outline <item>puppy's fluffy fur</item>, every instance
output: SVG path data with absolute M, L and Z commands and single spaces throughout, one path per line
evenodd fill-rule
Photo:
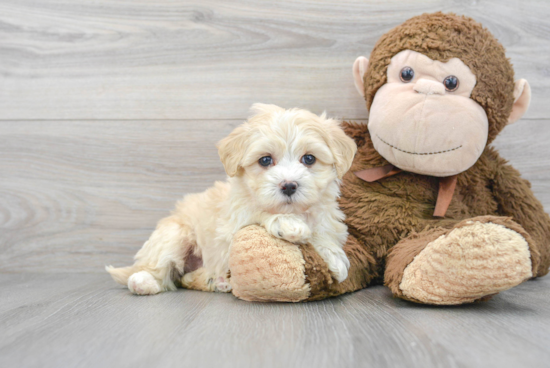
M 124 268 L 106 267 L 117 282 L 126 285 L 135 294 L 151 294 L 175 289 L 178 281 L 185 286 L 203 290 L 230 291 L 228 261 L 231 242 L 235 232 L 248 225 L 257 224 L 264 226 L 270 234 L 294 243 L 310 242 L 326 262 L 335 279 L 341 281 L 347 277 L 349 262 L 342 248 L 347 238 L 347 229 L 343 222 L 344 216 L 337 204 L 340 180 L 349 168 L 356 151 L 356 145 L 341 129 L 338 121 L 298 109 L 286 110 L 273 105 L 254 104 L 252 109 L 255 114 L 218 144 L 220 158 L 229 177 L 227 182 L 216 182 L 214 186 L 202 193 L 186 195 L 177 205 L 172 215 L 160 221 L 156 229 L 135 257 L 135 265 Z M 284 183 L 295 183 L 296 189 L 292 195 L 283 193 Z M 311 166 L 304 163 L 304 155 L 313 155 L 316 160 Z M 263 167 L 259 161 L 263 157 L 271 157 L 271 164 Z

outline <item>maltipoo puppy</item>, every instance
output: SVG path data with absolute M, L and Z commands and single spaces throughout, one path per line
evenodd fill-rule
M 229 178 L 226 182 L 216 182 L 214 186 L 202 193 L 187 195 L 178 203 L 172 215 L 161 220 L 149 239 L 136 255 L 134 265 L 126 268 L 106 268 L 116 281 L 127 286 L 132 293 L 146 295 L 174 289 L 178 283 L 195 289 L 229 292 L 231 288 L 228 277 L 229 269 L 228 263 L 231 244 L 234 234 L 247 225 L 256 224 L 264 227 L 273 236 L 295 243 L 310 243 L 326 262 L 334 278 L 340 282 L 347 278 L 349 263 L 343 248 L 347 238 L 347 226 L 343 223 L 344 215 L 339 209 L 337 201 L 340 180 L 350 167 L 357 148 L 353 140 L 346 136 L 336 120 L 326 118 L 325 114 L 318 116 L 306 110 L 296 109 L 286 110 L 274 105 L 256 104 L 251 107 L 255 115 L 218 143 L 220 157 Z

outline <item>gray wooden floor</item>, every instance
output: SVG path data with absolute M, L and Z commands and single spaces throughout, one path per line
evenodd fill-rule
M 0 367 L 328 367 L 484 367 L 489 368 L 548 367 L 550 360 L 550 278 L 532 281 L 497 296 L 490 302 L 458 307 L 433 307 L 418 305 L 392 298 L 388 289 L 379 286 L 325 301 L 299 304 L 265 304 L 240 301 L 231 295 L 182 290 L 149 297 L 132 296 L 127 290 L 113 284 L 106 275 L 86 274 L 0 274 Z
M 110 280 L 103 270 L 104 264 L 127 265 L 157 223 L 183 194 L 203 190 L 225 176 L 214 145 L 248 116 L 248 107 L 255 102 L 275 103 L 285 107 L 301 107 L 346 119 L 364 121 L 368 114 L 352 83 L 351 66 L 357 56 L 369 54 L 380 35 L 414 15 L 441 10 L 468 15 L 483 23 L 505 46 L 518 78 L 528 78 L 534 94 L 530 109 L 521 121 L 506 128 L 493 144 L 530 182 L 548 212 L 550 208 L 550 0 L 319 0 L 269 1 L 257 0 L 0 0 L 0 367 L 410 367 L 550 367 L 550 278 L 528 282 L 485 303 L 453 308 L 423 307 L 392 298 L 386 288 L 376 287 L 334 299 L 306 304 L 259 304 L 240 301 L 229 295 L 181 291 L 150 297 L 136 297 Z

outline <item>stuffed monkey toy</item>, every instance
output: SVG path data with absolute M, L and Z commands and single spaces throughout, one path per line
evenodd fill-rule
M 341 283 L 334 281 L 320 256 L 308 245 L 295 245 L 271 237 L 259 226 L 245 227 L 235 236 L 230 258 L 231 280 L 234 295 L 244 300 L 293 302 L 316 300 L 362 289 L 370 285 L 385 284 L 396 297 L 419 303 L 442 305 L 454 305 L 483 300 L 532 278 L 546 275 L 550 264 L 550 219 L 531 191 L 529 182 L 521 178 L 519 172 L 509 165 L 490 144 L 505 126 L 518 120 L 529 107 L 530 85 L 523 79 L 514 82 L 514 72 L 502 46 L 487 30 L 470 18 L 452 14 L 434 13 L 414 17 L 382 36 L 375 46 L 369 59 L 359 57 L 352 68 L 356 86 L 365 99 L 369 115 L 368 123 L 344 123 L 345 132 L 354 139 L 358 148 L 351 170 L 344 176 L 340 206 L 346 216 L 349 235 L 344 249 L 351 263 L 348 278 Z

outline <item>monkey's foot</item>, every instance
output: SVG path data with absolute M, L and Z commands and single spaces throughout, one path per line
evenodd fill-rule
M 253 225 L 242 229 L 234 237 L 229 260 L 230 266 L 232 293 L 240 299 L 251 301 L 271 301 L 294 302 L 306 300 L 310 295 L 310 286 L 306 281 L 305 262 L 299 247 L 284 240 L 270 236 L 264 228 Z
M 523 230 L 519 225 L 511 226 L 514 230 L 502 223 L 513 222 L 508 219 L 485 217 L 462 222 L 442 235 L 435 233 L 437 237 L 429 242 L 404 269 L 398 287 L 397 295 L 409 300 L 428 304 L 453 305 L 472 302 L 511 288 L 532 277 L 531 252 Z

